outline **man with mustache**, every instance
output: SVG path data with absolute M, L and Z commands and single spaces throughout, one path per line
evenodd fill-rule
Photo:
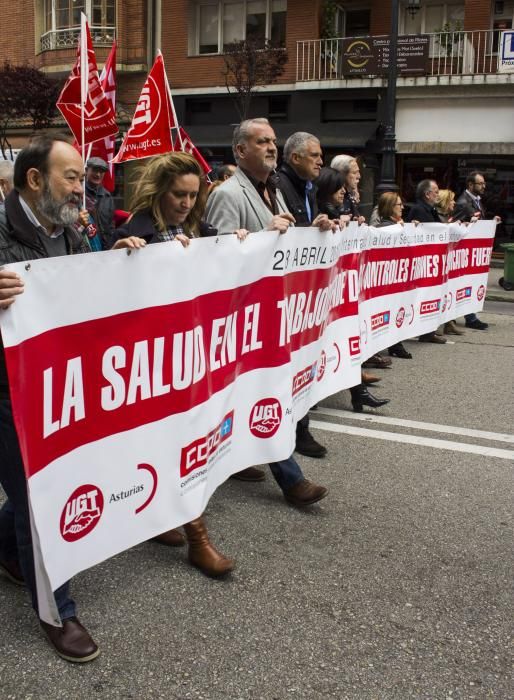
M 239 229 L 244 229 L 255 232 L 265 230 L 285 232 L 296 220 L 288 210 L 282 194 L 275 186 L 271 176 L 277 165 L 277 149 L 275 132 L 266 118 L 256 118 L 243 121 L 233 132 L 233 154 L 238 166 L 233 176 L 212 192 L 207 203 L 205 219 L 222 234 Z M 324 498 L 329 493 L 325 487 L 311 482 L 305 478 L 296 460 L 292 457 L 269 465 L 286 501 L 297 507 L 308 506 Z M 244 481 L 262 481 L 265 477 L 264 472 L 254 466 L 236 473 L 232 477 Z
M 79 218 L 83 192 L 84 169 L 81 157 L 64 136 L 40 134 L 17 157 L 14 169 L 14 189 L 5 199 L 5 209 L 0 212 L 0 265 L 42 258 L 91 252 L 87 239 L 73 226 Z M 32 598 L 32 604 L 37 613 L 37 599 L 26 479 L 17 435 L 13 420 L 4 352 L 0 342 L 0 482 L 8 498 L 0 510 L 0 571 L 14 583 L 27 586 Z M 85 662 L 96 658 L 99 652 L 98 647 L 76 617 L 75 604 L 69 594 L 69 581 L 54 592 L 57 607 L 63 628 L 39 622 L 49 641 L 61 657 L 71 662 Z M 24 290 L 24 282 L 16 272 L 0 268 L 0 309 L 7 309 Z M 140 248 L 145 242 L 136 238 L 118 240 L 114 247 Z

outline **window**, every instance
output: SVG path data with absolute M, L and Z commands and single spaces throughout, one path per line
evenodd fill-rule
M 283 95 L 273 95 L 268 98 L 268 117 L 271 122 L 288 122 L 289 102 L 289 96 Z
M 80 30 L 81 18 L 81 12 L 85 13 L 89 20 L 93 42 L 97 45 L 111 45 L 115 35 L 116 17 L 116 0 L 44 0 L 44 20 L 45 32 L 41 37 L 41 51 L 65 48 L 76 47 Z
M 82 11 L 88 16 L 91 26 L 104 27 L 114 27 L 116 23 L 116 7 L 115 0 L 45 0 L 45 29 L 47 32 L 62 29 L 68 29 L 80 27 L 81 17 Z
M 197 54 L 205 54 L 222 53 L 228 44 L 246 39 L 252 39 L 258 41 L 270 40 L 274 43 L 281 46 L 285 46 L 287 0 L 191 0 L 190 7 L 190 53 Z
M 330 122 L 351 122 L 355 121 L 364 122 L 376 122 L 378 102 L 376 98 L 360 98 L 358 99 L 330 99 L 321 101 L 321 121 L 325 123 Z
M 347 10 L 345 14 L 345 36 L 350 37 L 369 36 L 370 32 L 370 9 L 362 9 L 360 10 Z
M 409 34 L 432 33 L 439 31 L 445 24 L 449 23 L 451 28 L 459 26 L 463 28 L 464 18 L 464 2 L 461 1 L 452 3 L 430 2 L 421 6 L 420 10 L 412 17 L 408 11 L 403 8 L 402 16 L 400 20 L 400 34 Z

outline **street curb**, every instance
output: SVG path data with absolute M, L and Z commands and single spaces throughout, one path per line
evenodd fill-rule
M 514 303 L 514 293 L 511 298 L 507 298 L 503 296 L 497 295 L 493 293 L 491 294 L 486 294 L 485 300 L 488 301 L 492 301 L 510 303 Z

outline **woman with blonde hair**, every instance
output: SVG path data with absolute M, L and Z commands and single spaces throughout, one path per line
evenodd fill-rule
M 185 248 L 193 237 L 215 235 L 218 231 L 202 221 L 206 201 L 207 187 L 201 167 L 191 155 L 180 152 L 173 152 L 152 158 L 139 172 L 136 188 L 132 201 L 132 216 L 116 233 L 121 238 L 134 234 L 148 243 L 179 241 Z M 210 542 L 204 520 L 202 516 L 183 526 L 189 546 L 188 557 L 190 562 L 208 576 L 218 577 L 226 574 L 234 568 L 234 562 L 218 552 Z M 158 536 L 153 540 L 169 546 L 181 546 L 185 541 L 179 530 L 171 530 Z
M 436 204 L 436 209 L 439 217 L 442 223 L 449 223 L 453 222 L 453 214 L 456 202 L 455 203 L 456 195 L 452 190 L 440 190 Z M 464 331 L 458 327 L 455 320 L 451 320 L 438 328 L 436 332 L 439 335 L 447 334 L 448 335 L 464 335 Z

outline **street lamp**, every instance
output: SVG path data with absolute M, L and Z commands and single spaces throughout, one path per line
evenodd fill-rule
M 388 81 L 386 95 L 386 105 L 385 132 L 383 137 L 382 156 L 380 182 L 376 189 L 378 195 L 384 192 L 391 191 L 397 192 L 399 188 L 395 181 L 396 175 L 396 144 L 395 123 L 396 101 L 397 55 L 399 0 L 392 0 L 391 31 L 390 35 L 389 54 Z
M 411 18 L 414 18 L 418 11 L 421 9 L 420 4 L 420 0 L 409 0 L 406 4 L 406 9 L 409 14 L 410 14 Z

